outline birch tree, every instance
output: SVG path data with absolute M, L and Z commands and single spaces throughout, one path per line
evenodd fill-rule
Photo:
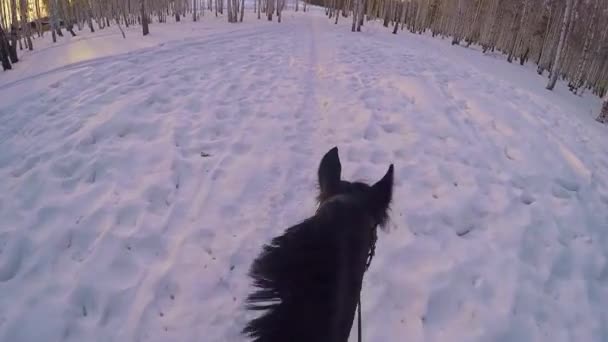
M 244 16 L 245 1 L 243 0 L 241 0 L 240 17 L 239 22 L 243 22 Z
M 560 66 L 562 56 L 561 56 L 565 41 L 565 40 L 569 25 L 571 16 L 571 9 L 573 5 L 573 0 L 566 0 L 566 6 L 564 14 L 560 33 L 560 37 L 558 42 L 557 49 L 553 63 L 551 75 L 548 83 L 546 87 L 548 90 L 552 90 L 555 86 L 558 77 L 560 72 Z
M 578 90 L 581 86 L 583 82 L 583 76 L 588 62 L 589 56 L 590 47 L 591 43 L 594 39 L 596 28 L 595 26 L 599 8 L 599 0 L 595 0 L 594 6 L 593 7 L 591 20 L 589 22 L 587 27 L 583 49 L 574 77 L 573 81 L 571 82 L 570 89 L 576 94 Z
M 356 31 L 357 17 L 358 19 L 359 11 L 358 6 L 360 6 L 360 4 L 361 0 L 354 0 L 353 3 L 354 8 L 353 6 L 352 22 L 351 31 L 354 32 Z
M 274 0 L 266 0 L 266 12 L 268 21 L 272 21 L 274 10 Z
M 28 14 L 29 10 L 27 4 L 27 0 L 22 0 L 20 1 L 21 19 L 21 32 L 24 36 L 25 34 L 26 45 L 29 50 L 33 50 L 33 46 L 31 38 L 30 27 L 28 18 Z
M 3 29 L 1 24 L 0 27 L 0 59 L 3 69 L 4 70 L 8 70 L 12 69 L 12 67 L 9 56 L 10 55 L 9 50 L 9 46 L 7 37 L 4 30 Z
M 12 63 L 17 63 L 18 61 L 17 51 L 16 49 L 18 38 L 17 29 L 18 25 L 17 10 L 16 0 L 11 0 L 11 17 L 10 40 L 10 58 Z
M 197 6 L 197 0 L 192 0 L 192 4 L 193 8 L 192 14 L 193 22 L 196 22 L 197 20 L 197 9 L 196 4 Z M 204 7 L 203 8 L 204 10 Z
M 149 30 L 148 21 L 147 15 L 145 7 L 145 0 L 140 0 L 140 12 L 143 36 L 145 36 L 149 34 Z

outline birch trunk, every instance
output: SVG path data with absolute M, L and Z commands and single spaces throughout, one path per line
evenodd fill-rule
M 87 4 L 87 22 L 91 33 L 94 33 L 95 31 L 93 25 L 92 19 L 93 17 L 93 13 L 91 5 L 89 1 L 90 0 L 85 0 Z M 51 1 L 53 0 L 49 0 Z
M 572 91 L 576 94 L 578 90 L 582 85 L 583 81 L 583 75 L 587 65 L 589 55 L 590 45 L 594 39 L 596 19 L 599 8 L 599 0 L 596 0 L 593 10 L 592 17 L 588 25 L 587 30 L 585 36 L 585 40 L 581 57 L 575 73 L 574 79 L 572 83 Z
M 2 64 L 3 68 L 3 70 L 8 70 L 12 69 L 11 63 L 9 57 L 10 54 L 8 40 L 4 31 L 1 25 L 0 26 L 0 60 Z
M 20 4 L 21 14 L 21 33 L 25 35 L 27 49 L 28 48 L 30 51 L 33 50 L 33 46 L 32 41 L 30 36 L 31 34 L 30 29 L 31 27 L 29 23 L 28 16 L 28 11 L 27 0 L 21 0 Z
M 242 22 L 243 22 L 244 17 L 244 13 L 245 1 L 243 0 L 241 0 L 240 17 L 239 21 Z
M 546 87 L 549 90 L 553 90 L 555 86 L 558 77 L 560 73 L 561 61 L 561 56 L 565 41 L 566 35 L 568 30 L 571 14 L 571 9 L 573 0 L 566 0 L 566 7 L 563 19 L 560 36 L 558 43 L 556 54 L 554 60 L 550 79 Z
M 148 18 L 147 15 L 145 7 L 145 0 L 140 0 L 140 11 L 142 26 L 142 30 L 143 36 L 145 36 L 149 34 Z
M 197 20 L 197 1 L 199 0 L 193 0 L 192 7 L 193 5 L 193 22 L 196 22 Z
M 18 23 L 17 16 L 17 9 L 16 0 L 11 0 L 11 17 L 10 40 L 10 54 L 12 63 L 17 63 L 18 59 L 16 49 L 17 43 L 19 38 L 17 32 Z
M 353 5 L 353 11 L 352 15 L 353 19 L 352 24 L 351 31 L 354 32 L 356 31 L 357 20 L 358 16 L 358 6 L 360 6 L 360 2 L 363 0 L 354 0 Z
M 36 13 L 36 26 L 38 37 L 42 37 L 43 35 L 42 26 L 40 20 L 41 16 L 40 5 L 39 0 L 34 0 Z

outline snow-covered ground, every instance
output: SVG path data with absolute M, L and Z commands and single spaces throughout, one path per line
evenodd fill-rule
M 314 212 L 316 169 L 321 155 L 334 145 L 339 147 L 346 179 L 377 180 L 392 162 L 396 167 L 396 185 L 390 233 L 380 233 L 376 257 L 366 277 L 363 293 L 364 341 L 608 341 L 608 158 L 605 127 L 592 120 L 600 101 L 589 96 L 570 95 L 561 83 L 554 93 L 544 90 L 545 79 L 533 73 L 533 67 L 522 67 L 429 37 L 402 33 L 396 36 L 373 24 L 360 34 L 351 33 L 348 20 L 334 26 L 319 13 L 286 13 L 282 25 L 247 18 L 244 24 L 233 25 L 208 17 L 197 23 L 153 24 L 151 37 L 140 38 L 138 28 L 129 30 L 125 41 L 114 28 L 52 46 L 38 41 L 38 51 L 25 55 L 14 71 L 0 74 L 0 341 L 244 341 L 238 333 L 246 318 L 241 302 L 250 289 L 245 271 L 263 243 Z

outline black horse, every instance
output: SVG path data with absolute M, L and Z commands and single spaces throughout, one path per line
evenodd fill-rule
M 318 180 L 320 189 L 318 210 L 315 215 L 292 227 L 263 247 L 263 251 L 252 264 L 249 274 L 252 278 L 256 291 L 247 297 L 247 309 L 264 311 L 261 316 L 250 321 L 242 331 L 256 342 L 346 342 L 350 334 L 368 260 L 375 244 L 377 226 L 383 227 L 387 221 L 393 186 L 393 164 L 382 179 L 372 186 L 358 182 L 341 181 L 341 166 L 336 146 L 322 158 L 318 172 Z

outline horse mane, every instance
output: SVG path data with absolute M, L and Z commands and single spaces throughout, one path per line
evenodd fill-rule
M 274 238 L 270 243 L 264 246 L 262 252 L 254 261 L 249 273 L 256 291 L 247 297 L 246 302 L 248 310 L 264 311 L 262 315 L 250 321 L 242 331 L 256 342 L 276 342 L 280 341 L 301 342 L 346 342 L 350 333 L 359 296 L 366 261 L 372 236 L 375 231 L 374 219 L 361 208 L 361 204 L 344 197 L 329 201 L 320 207 L 314 216 L 286 230 L 284 234 Z

